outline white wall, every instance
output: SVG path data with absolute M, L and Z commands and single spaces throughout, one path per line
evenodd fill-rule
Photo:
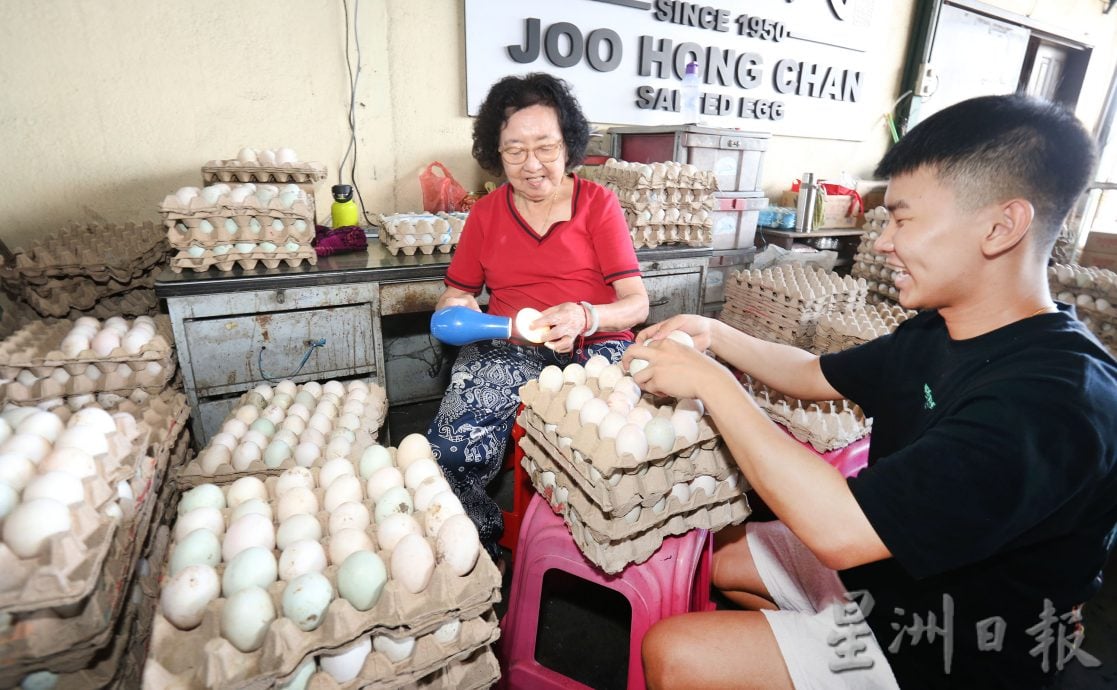
M 344 19 L 341 0 L 203 0 L 152 2 L 145 0 L 0 0 L 0 147 L 7 172 L 0 195 L 0 237 L 12 248 L 73 220 L 87 222 L 157 220 L 161 198 L 180 186 L 200 183 L 200 168 L 208 159 L 232 157 L 241 146 L 295 148 L 303 159 L 326 163 L 332 172 L 318 194 L 321 221 L 348 141 Z M 443 160 L 470 188 L 479 188 L 485 178 L 470 157 L 471 118 L 465 117 L 463 3 L 450 0 L 360 0 L 359 23 L 362 65 L 357 114 L 359 152 L 357 181 L 370 212 L 408 211 L 420 207 L 417 173 L 430 160 Z M 855 143 L 776 137 L 765 160 L 764 189 L 773 196 L 806 169 L 833 176 L 844 170 L 866 176 L 888 144 L 882 117 L 896 97 L 915 0 L 877 1 L 878 9 L 889 12 L 888 59 L 878 67 L 876 86 L 864 92 L 876 111 Z M 998 0 L 1007 9 L 1073 28 L 1096 46 L 1078 114 L 1092 126 L 1099 115 L 1117 56 L 1117 16 L 1101 16 L 1097 0 Z

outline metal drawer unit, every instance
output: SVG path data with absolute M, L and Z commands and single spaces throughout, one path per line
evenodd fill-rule
M 177 297 L 167 300 L 188 400 L 193 409 L 192 429 L 199 444 L 206 444 L 235 403 L 238 394 L 262 383 L 288 378 L 296 382 L 363 376 L 383 386 L 384 356 L 380 335 L 379 285 L 371 282 L 317 287 L 286 288 Z
M 700 258 L 692 259 L 673 259 L 641 262 L 644 284 L 649 296 L 649 315 L 646 323 L 653 324 L 675 315 L 685 313 L 698 314 L 702 305 L 708 258 L 708 254 Z

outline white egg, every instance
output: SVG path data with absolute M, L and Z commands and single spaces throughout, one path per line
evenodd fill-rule
M 297 153 L 292 149 L 288 147 L 282 147 L 274 152 L 274 160 L 277 165 L 297 163 L 298 159 Z
M 364 503 L 356 501 L 351 501 L 340 505 L 330 512 L 328 524 L 328 533 L 333 534 L 343 529 L 352 528 L 364 530 L 371 525 L 371 514 L 368 507 Z
M 43 461 L 51 452 L 51 444 L 39 434 L 15 433 L 0 448 L 0 453 L 8 453 L 22 456 L 37 464 Z M 80 447 L 70 439 L 65 443 L 61 442 L 67 436 L 65 430 L 56 444 L 56 450 L 59 448 Z
M 624 515 L 624 519 L 626 523 L 633 524 L 638 521 L 642 513 L 642 509 L 640 505 L 637 505 Z
M 190 205 L 191 200 L 199 195 L 200 191 L 197 187 L 187 186 L 178 189 L 174 194 L 177 200 L 181 205 L 186 206 Z
M 465 515 L 456 515 L 447 519 L 439 530 L 436 540 L 436 552 L 439 560 L 448 564 L 453 572 L 459 576 L 468 575 L 473 569 L 479 557 L 481 546 L 477 529 L 471 519 Z
M 261 515 L 271 521 L 273 518 L 273 511 L 270 504 L 264 500 L 257 498 L 253 498 L 240 503 L 231 513 L 228 521 L 233 522 L 245 515 L 252 514 L 256 514 Z
M 436 478 L 442 476 L 442 472 L 436 461 L 430 458 L 421 458 L 411 463 L 404 474 L 405 486 L 409 489 L 413 491 L 421 484 L 429 478 Z
M 558 392 L 562 388 L 564 381 L 563 370 L 554 365 L 548 365 L 541 370 L 539 377 L 539 386 L 541 390 L 551 392 Z
M 415 645 L 415 637 L 405 637 L 398 640 L 392 638 L 385 635 L 377 635 L 373 637 L 373 648 L 378 652 L 385 655 L 392 663 L 398 663 L 410 657 L 414 651 Z
M 451 487 L 447 480 L 443 477 L 431 478 L 423 482 L 414 490 L 413 499 L 415 511 L 426 511 L 428 508 L 433 498 L 444 491 L 450 491 Z
M 178 514 L 182 515 L 197 508 L 208 507 L 223 509 L 227 506 L 224 493 L 219 486 L 211 484 L 203 484 L 186 491 L 182 496 L 178 505 Z
M 629 362 L 628 371 L 629 375 L 635 375 L 650 365 L 647 360 L 639 358 L 634 358 Z
M 610 411 L 606 401 L 596 397 L 585 402 L 580 411 L 579 416 L 580 423 L 583 425 L 594 424 L 599 424 Z
M 425 528 L 428 536 L 435 537 L 443 524 L 451 517 L 465 512 L 461 502 L 452 491 L 445 491 L 433 497 L 425 513 Z
M 273 601 L 267 591 L 259 587 L 247 587 L 236 592 L 226 600 L 221 610 L 220 627 L 221 635 L 240 651 L 247 653 L 256 651 L 263 645 L 268 629 L 277 616 Z
M 272 438 L 272 442 L 279 441 L 287 445 L 289 449 L 296 448 L 299 442 L 297 433 L 296 433 L 289 429 L 279 429 Z
M 686 332 L 677 330 L 669 333 L 666 337 L 689 347 L 694 347 L 694 342 L 692 337 Z
M 260 409 L 253 405 L 247 404 L 238 408 L 234 413 L 234 417 L 246 424 L 252 424 L 256 419 L 260 417 Z
M 278 562 L 278 574 L 280 579 L 288 582 L 308 572 L 324 572 L 327 566 L 326 553 L 319 541 L 308 539 L 294 542 L 283 549 Z
M 613 394 L 618 394 L 626 396 L 629 400 L 631 405 L 635 406 L 642 396 L 642 392 L 638 385 L 633 378 L 629 376 L 625 376 L 614 385 L 613 390 Z
M 224 596 L 228 597 L 247 587 L 257 587 L 266 588 L 278 580 L 278 564 L 272 551 L 261 547 L 251 547 L 240 552 L 225 567 L 222 577 L 222 591 Z
M 294 458 L 297 465 L 304 468 L 312 466 L 321 456 L 321 451 L 320 446 L 310 442 L 303 442 L 296 447 L 294 453 Z
M 693 413 L 685 411 L 677 411 L 673 413 L 670 420 L 675 429 L 676 437 L 683 440 L 687 445 L 692 444 L 697 442 L 699 431 L 696 418 Z
M 343 457 L 328 460 L 321 468 L 319 472 L 318 479 L 319 486 L 328 488 L 333 481 L 342 476 L 356 476 L 355 469 L 350 461 Z
M 50 471 L 32 478 L 24 489 L 22 495 L 22 501 L 29 501 L 38 498 L 52 498 L 68 506 L 76 505 L 85 501 L 85 492 L 81 479 L 69 473 L 58 471 Z M 4 477 L 0 477 L 0 482 L 4 481 Z
M 51 498 L 38 498 L 22 503 L 15 507 L 3 522 L 3 541 L 18 557 L 26 559 L 36 557 L 45 550 L 51 536 L 68 532 L 72 529 L 70 509 L 64 504 Z
M 219 432 L 212 437 L 210 443 L 210 447 L 217 446 L 222 446 L 226 448 L 230 454 L 234 451 L 239 444 L 238 438 L 227 432 Z
M 634 404 L 628 396 L 624 393 L 612 390 L 606 398 L 606 402 L 610 410 L 626 417 L 633 408 Z
M 4 409 L 2 417 L 13 429 L 19 425 L 25 418 L 39 411 L 33 407 L 25 407 L 11 406 Z
M 619 431 L 627 422 L 625 416 L 615 411 L 609 411 L 601 420 L 598 427 L 598 436 L 602 439 L 615 439 Z
M 647 457 L 648 451 L 648 443 L 642 428 L 634 424 L 625 424 L 618 432 L 615 442 L 616 453 L 620 457 L 631 455 L 637 463 L 643 462 Z
M 587 378 L 585 368 L 576 363 L 571 363 L 562 370 L 564 382 L 568 382 L 577 385 L 581 385 L 585 384 Z
M 217 508 L 208 506 L 201 506 L 179 515 L 175 522 L 174 533 L 174 540 L 180 541 L 193 531 L 199 529 L 207 529 L 220 538 L 225 532 L 225 521 L 221 511 Z
M 392 579 L 398 582 L 409 592 L 417 594 L 425 590 L 429 583 L 435 566 L 435 558 L 433 550 L 427 540 L 419 535 L 409 534 L 403 537 L 392 551 L 390 568 Z
M 691 494 L 690 488 L 688 483 L 684 481 L 674 484 L 669 495 L 680 502 L 682 504 L 686 504 L 689 502 Z
M 64 338 L 60 345 L 60 349 L 64 355 L 70 358 L 77 358 L 80 353 L 90 349 L 90 337 L 80 335 L 69 335 Z
M 160 596 L 160 605 L 163 616 L 173 625 L 180 630 L 189 630 L 198 626 L 203 619 L 207 604 L 220 594 L 220 585 L 216 571 L 212 567 L 204 565 L 193 565 L 185 568 L 165 583 Z
M 231 561 L 237 554 L 246 549 L 257 546 L 269 549 L 275 548 L 275 533 L 273 523 L 263 516 L 253 513 L 241 517 L 229 525 L 222 544 L 222 556 L 225 562 Z
M 90 342 L 92 350 L 98 355 L 102 357 L 107 357 L 117 348 L 121 346 L 121 336 L 114 330 L 105 329 L 98 333 Z
M 325 451 L 325 457 L 327 460 L 338 459 L 344 460 L 348 462 L 347 458 L 352 448 L 352 444 L 348 439 L 343 436 L 339 436 L 331 439 L 327 445 Z
M 462 623 L 460 619 L 455 618 L 445 623 L 435 630 L 432 634 L 435 640 L 443 645 L 452 645 L 459 637 Z
M 395 459 L 397 465 L 401 471 L 405 471 L 412 462 L 421 458 L 433 458 L 433 453 L 429 442 L 424 435 L 415 433 L 404 437 L 398 446 Z
M 267 502 L 268 493 L 263 481 L 256 476 L 248 476 L 237 479 L 229 486 L 226 492 L 226 499 L 228 508 L 235 508 L 242 503 L 251 499 L 259 499 Z
M 293 414 L 297 415 L 297 411 L 294 409 L 294 405 L 288 410 L 276 405 L 269 405 L 257 416 L 265 418 L 277 425 L 281 423 L 287 415 Z M 254 409 L 254 406 L 249 406 Z M 256 421 L 254 419 L 250 421 Z
M 299 513 L 291 516 L 281 522 L 276 534 L 276 544 L 281 551 L 294 543 L 303 540 L 320 540 L 322 536 L 322 527 L 318 519 L 313 515 L 305 513 Z
M 378 470 L 369 477 L 366 487 L 366 494 L 371 501 L 377 502 L 385 492 L 393 488 L 404 486 L 404 477 L 398 468 L 391 466 L 387 466 Z
M 423 535 L 422 529 L 418 522 L 412 515 L 403 513 L 395 513 L 388 516 L 377 525 L 376 535 L 379 546 L 382 551 L 392 551 L 400 540 L 408 534 Z
M 677 401 L 675 407 L 675 412 L 678 413 L 680 412 L 692 415 L 696 422 L 705 414 L 705 410 L 704 405 L 700 399 L 692 398 L 684 398 Z
M 230 435 L 239 441 L 247 431 L 248 427 L 246 423 L 235 417 L 233 417 L 226 420 L 221 427 L 221 431 Z
M 343 684 L 353 680 L 359 675 L 364 664 L 372 649 L 371 636 L 365 635 L 353 643 L 335 652 L 321 652 L 319 658 L 319 663 L 323 671 L 331 676 L 338 683 Z
M 14 430 L 18 433 L 34 434 L 40 437 L 53 444 L 63 431 L 64 426 L 62 420 L 56 415 L 50 412 L 37 412 L 24 418 Z
M 368 479 L 378 470 L 384 467 L 392 466 L 392 459 L 388 449 L 375 443 L 364 450 L 359 462 L 359 476 L 363 479 Z
M 274 490 L 276 499 L 282 497 L 286 492 L 294 488 L 300 487 L 312 490 L 315 486 L 315 482 L 313 474 L 306 467 L 294 467 L 288 469 L 281 473 L 276 482 Z
M 353 528 L 345 528 L 330 536 L 328 546 L 330 564 L 340 565 L 353 553 L 360 551 L 372 551 L 374 547 L 372 540 L 365 530 Z
M 242 147 L 238 152 L 237 159 L 240 163 L 247 164 L 253 164 L 258 163 L 256 150 L 249 147 Z
M 629 424 L 632 424 L 642 428 L 654 417 L 653 413 L 646 407 L 634 407 L 626 417 Z
M 303 513 L 313 515 L 319 511 L 319 505 L 317 497 L 313 491 L 304 487 L 294 487 L 284 492 L 278 499 L 276 513 L 277 519 L 281 523 L 293 515 Z
M 666 452 L 670 452 L 673 448 L 675 441 L 676 434 L 674 426 L 670 420 L 661 416 L 655 416 L 644 427 L 644 433 L 647 440 L 647 444 L 649 448 L 658 448 Z
M 0 482 L 18 491 L 24 490 L 35 475 L 36 469 L 35 464 L 21 454 L 8 452 L 0 454 Z
M 290 431 L 297 435 L 303 433 L 307 426 L 305 420 L 298 416 L 287 416 L 282 422 L 281 429 Z
M 600 374 L 611 362 L 605 357 L 601 355 L 594 355 L 588 359 L 584 365 L 585 375 L 589 377 L 597 378 Z
M 2 527 L 3 523 L 7 517 L 15 508 L 19 503 L 19 495 L 16 489 L 6 484 L 0 482 L 0 527 Z
M 363 498 L 362 483 L 360 479 L 353 475 L 346 475 L 336 478 L 326 489 L 323 501 L 323 508 L 327 511 L 331 512 L 343 504 L 349 502 L 360 502 Z
M 265 449 L 262 458 L 266 467 L 271 468 L 276 468 L 280 466 L 292 456 L 292 451 L 290 445 L 279 439 L 273 439 Z
M 325 413 L 320 412 L 316 410 L 309 419 L 307 425 L 309 428 L 314 429 L 323 435 L 323 437 L 331 431 L 333 427 L 332 418 Z
M 215 568 L 222 560 L 222 546 L 220 541 L 214 533 L 207 529 L 199 528 L 189 533 L 172 548 L 168 562 L 168 571 L 171 577 L 182 571 L 186 567 L 194 565 L 207 565 Z
M 533 329 L 530 325 L 542 316 L 541 312 L 532 308 L 523 308 L 517 313 L 514 319 L 514 323 L 515 331 L 524 339 L 530 342 L 538 343 L 542 343 L 546 334 L 551 329 L 547 326 Z
M 248 470 L 252 463 L 259 462 L 262 458 L 262 452 L 259 446 L 252 443 L 241 443 L 232 454 L 231 463 L 234 469 L 239 472 L 243 472 Z
M 126 354 L 133 355 L 139 354 L 151 339 L 145 332 L 130 331 L 121 338 L 120 345 Z
M 625 373 L 619 364 L 610 364 L 601 371 L 597 378 L 599 388 L 602 390 L 614 389 L 618 382 L 625 378 Z
M 588 387 L 583 384 L 577 384 L 568 391 L 565 403 L 565 409 L 569 412 L 579 412 L 584 404 L 595 397 L 593 391 Z
M 689 486 L 691 494 L 694 495 L 697 491 L 701 490 L 708 496 L 713 496 L 716 490 L 716 480 L 713 476 L 707 475 L 698 475 L 691 481 Z

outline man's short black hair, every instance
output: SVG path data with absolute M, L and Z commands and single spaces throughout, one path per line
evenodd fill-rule
M 590 126 L 568 84 L 563 80 L 546 73 L 533 73 L 522 76 L 508 76 L 495 83 L 481 106 L 473 128 L 473 156 L 484 169 L 497 174 L 504 173 L 499 149 L 500 133 L 508 118 L 519 110 L 535 105 L 549 106 L 555 109 L 564 141 L 567 171 L 580 165 L 584 158 L 590 135 Z
M 1017 198 L 1027 199 L 1035 209 L 1033 227 L 1044 251 L 1049 251 L 1066 216 L 1090 180 L 1096 159 L 1094 140 L 1075 116 L 1059 105 L 1020 95 L 974 97 L 933 114 L 908 132 L 881 160 L 874 174 L 879 178 L 888 178 L 917 170 L 925 166 L 933 168 L 941 180 L 952 185 L 961 203 L 973 208 Z

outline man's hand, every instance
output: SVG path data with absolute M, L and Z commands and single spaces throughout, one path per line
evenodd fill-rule
M 701 398 L 725 377 L 735 386 L 732 375 L 722 366 L 698 350 L 666 338 L 659 340 L 654 340 L 647 345 L 634 344 L 627 349 L 621 364 L 627 371 L 633 359 L 644 359 L 649 365 L 632 376 L 642 389 L 656 395 L 680 398 Z

